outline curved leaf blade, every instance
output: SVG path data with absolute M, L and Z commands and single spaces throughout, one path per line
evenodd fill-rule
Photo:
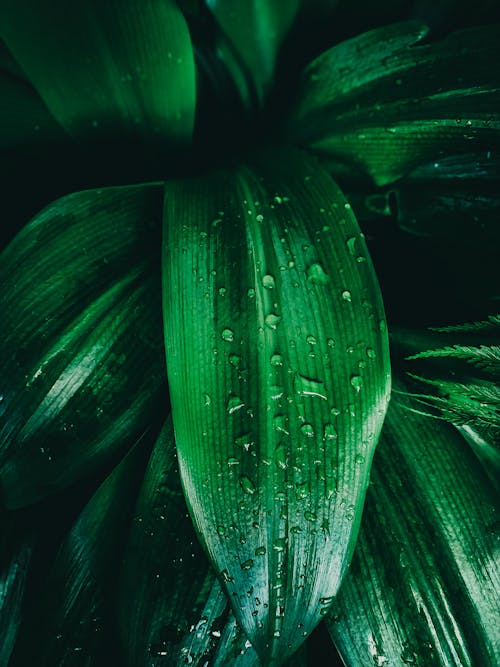
M 236 617 L 265 663 L 284 661 L 318 623 L 340 583 L 355 542 L 372 456 L 387 405 L 389 382 L 387 339 L 380 293 L 366 247 L 350 207 L 328 174 L 313 160 L 291 150 L 266 155 L 247 166 L 190 181 L 168 182 L 165 193 L 163 256 L 164 324 L 168 375 L 181 476 L 194 524 L 227 589 Z
M 115 583 L 114 572 L 117 558 L 123 547 L 139 482 L 142 476 L 148 447 L 148 437 L 141 437 L 128 454 L 98 488 L 82 511 L 71 530 L 62 543 L 47 577 L 47 595 L 40 599 L 28 619 L 15 651 L 11 664 L 15 667 L 35 662 L 44 666 L 61 665 L 99 665 L 103 655 L 116 657 L 116 648 L 110 640 L 111 629 L 110 618 Z
M 500 125 L 498 106 L 500 86 L 497 71 L 492 65 L 499 57 L 498 26 L 486 26 L 457 32 L 436 43 L 422 43 L 428 31 L 424 24 L 414 21 L 376 29 L 346 41 L 325 52 L 305 69 L 297 104 L 290 121 L 290 134 L 301 143 L 324 155 L 352 164 L 370 176 L 378 186 L 393 182 L 420 164 L 461 152 L 488 150 L 498 146 Z
M 224 665 L 243 651 L 245 659 L 241 658 L 241 667 L 254 665 L 258 659 L 251 647 L 244 647 L 245 639 L 228 616 L 229 608 L 227 599 L 198 541 L 189 516 L 182 492 L 176 457 L 172 423 L 169 418 L 158 436 L 145 473 L 135 510 L 120 577 L 118 604 L 119 635 L 123 652 L 124 664 L 133 666 L 151 663 L 158 667 L 187 662 L 194 667 L 207 663 Z M 218 664 L 214 653 L 220 656 Z
M 448 425 L 410 412 L 411 401 L 399 397 L 391 403 L 374 460 L 361 531 L 352 564 L 330 614 L 326 620 L 329 631 L 346 664 L 409 664 L 426 667 L 489 665 L 497 664 L 500 656 L 500 644 L 498 640 L 499 588 L 498 552 L 499 546 L 494 495 L 486 477 L 459 434 Z
M 42 212 L 17 236 L 0 257 L 0 319 L 2 323 L 0 355 L 0 485 L 5 506 L 16 507 L 32 503 L 69 485 L 94 471 L 117 452 L 126 450 L 150 425 L 164 387 L 159 275 L 153 252 L 157 244 L 161 211 L 161 189 L 154 186 L 136 186 L 83 192 L 60 199 Z
M 73 137 L 85 139 L 97 137 L 137 138 L 177 144 L 191 141 L 195 109 L 195 74 L 193 53 L 188 29 L 183 15 L 173 0 L 121 1 L 114 0 L 106 3 L 78 1 L 69 5 L 61 0 L 54 2 L 25 2 L 21 4 L 9 0 L 3 2 L 0 15 L 2 20 L 1 35 L 56 119 Z

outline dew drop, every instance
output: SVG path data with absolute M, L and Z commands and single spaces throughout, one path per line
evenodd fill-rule
M 282 318 L 274 313 L 269 313 L 265 318 L 265 324 L 268 328 L 272 330 L 276 330 Z
M 335 440 L 338 436 L 337 431 L 334 425 L 330 423 L 326 423 L 324 426 L 324 439 L 328 441 Z
M 256 215 L 256 221 L 261 223 L 262 221 L 263 223 L 264 217 L 262 214 L 257 214 L 259 215 Z
M 308 334 L 306 338 L 306 342 L 310 345 L 316 345 L 317 341 L 315 337 L 311 334 Z
M 358 464 L 363 464 L 365 460 L 364 456 L 360 454 L 357 454 L 355 457 L 355 462 Z
M 335 347 L 335 340 L 332 338 L 328 338 L 327 341 L 327 346 L 331 348 Z
M 322 381 L 296 373 L 294 380 L 294 389 L 296 393 L 303 396 L 320 398 L 324 400 L 327 400 L 326 392 L 324 383 Z
M 271 365 L 274 366 L 282 366 L 283 364 L 283 358 L 281 354 L 277 353 L 276 353 L 271 356 Z
M 343 290 L 341 294 L 343 300 L 347 302 L 351 302 L 352 300 L 352 296 L 350 291 L 348 290 Z
M 369 359 L 375 359 L 377 355 L 376 354 L 375 350 L 372 348 L 368 347 L 366 350 L 366 353 Z
M 262 283 L 263 287 L 270 290 L 275 288 L 275 281 L 274 277 L 270 274 L 267 274 L 262 277 Z
M 306 511 L 304 514 L 304 518 L 308 521 L 315 521 L 317 517 L 316 518 L 316 514 L 310 511 Z
M 363 385 L 363 380 L 361 376 L 359 375 L 352 375 L 350 380 L 351 386 L 355 389 L 356 393 L 360 391 Z
M 264 546 L 260 546 L 255 549 L 255 555 L 258 556 L 262 556 L 266 554 L 266 547 Z
M 241 563 L 241 569 L 244 570 L 249 570 L 253 567 L 254 563 L 255 562 L 251 559 L 249 559 Z
M 232 342 L 234 339 L 234 332 L 229 328 L 224 328 L 222 331 L 221 336 L 224 341 L 228 342 Z
M 278 552 L 283 552 L 286 546 L 286 538 L 277 538 L 273 543 L 273 549 Z
M 248 476 L 244 475 L 242 475 L 239 480 L 241 487 L 246 494 L 253 495 L 255 491 L 255 487 L 253 482 L 252 481 Z
M 234 580 L 230 575 L 227 569 L 223 569 L 221 572 L 222 577 L 225 582 L 230 583 L 234 582 Z
M 227 460 L 227 464 L 228 466 L 232 466 L 239 465 L 240 462 L 239 459 L 238 459 L 234 457 L 229 457 Z
M 255 289 L 253 288 L 249 288 L 247 291 L 247 296 L 250 298 L 254 298 L 255 296 Z
M 349 253 L 352 257 L 355 257 L 356 255 L 357 250 L 356 246 L 357 242 L 357 238 L 355 237 L 349 237 L 351 238 L 347 239 L 346 243 Z
M 218 535 L 223 536 L 224 536 L 226 531 L 225 530 L 224 526 L 220 525 L 216 528 Z
M 244 405 L 243 401 L 237 396 L 233 395 L 229 397 L 227 404 L 227 410 L 229 414 L 232 414 L 237 411 L 241 409 Z
M 249 451 L 251 447 L 254 443 L 251 436 L 251 433 L 246 433 L 239 436 L 235 439 L 235 445 L 239 447 L 240 447 L 246 451 Z
M 304 423 L 300 428 L 301 433 L 306 437 L 310 438 L 314 437 L 315 433 L 313 426 L 309 423 Z
M 306 272 L 308 281 L 313 284 L 322 285 L 328 284 L 330 280 L 328 275 L 325 272 L 321 264 L 317 263 L 313 263 L 308 267 Z

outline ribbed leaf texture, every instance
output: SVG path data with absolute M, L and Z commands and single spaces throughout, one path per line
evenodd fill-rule
M 300 644 L 321 619 L 337 590 L 354 547 L 373 453 L 386 409 L 390 382 L 385 319 L 379 289 L 362 235 L 348 204 L 329 175 L 313 160 L 291 150 L 261 155 L 248 164 L 190 181 L 168 182 L 165 195 L 163 257 L 164 317 L 167 367 L 180 469 L 187 500 L 198 532 L 228 592 L 235 615 L 265 664 L 281 664 Z
M 128 138 L 175 144 L 191 141 L 195 109 L 195 74 L 193 53 L 188 29 L 183 15 L 173 0 L 109 0 L 105 2 L 77 0 L 69 4 L 61 0 L 39 0 L 18 3 L 13 0 L 3 0 L 0 10 L 1 23 L 0 34 L 55 117 L 73 137 L 87 140 L 97 137 Z
M 411 403 L 407 398 L 395 397 L 391 403 L 374 460 L 361 531 L 352 564 L 327 620 L 328 629 L 346 665 L 413 665 L 421 667 L 468 667 L 497 665 L 500 661 L 500 645 L 498 632 L 500 572 L 498 566 L 499 541 L 495 495 L 483 471 L 459 434 L 449 425 L 409 411 Z
M 158 242 L 161 213 L 161 188 L 152 185 L 81 192 L 56 201 L 32 220 L 0 256 L 0 322 L 0 483 L 2 502 L 10 508 L 29 504 L 70 485 L 95 471 L 119 451 L 125 451 L 150 425 L 165 389 L 162 343 L 161 307 Z
M 421 163 L 462 152 L 493 150 L 499 146 L 500 117 L 498 112 L 500 75 L 494 64 L 500 56 L 499 26 L 485 26 L 457 32 L 437 41 L 424 43 L 428 30 L 423 24 L 416 21 L 396 24 L 376 29 L 343 42 L 322 54 L 306 68 L 295 108 L 290 118 L 290 133 L 294 139 L 327 157 L 347 162 L 367 174 L 380 186 L 396 180 Z

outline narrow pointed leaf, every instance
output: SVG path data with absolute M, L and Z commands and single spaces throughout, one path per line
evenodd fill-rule
M 36 658 L 36 664 L 47 666 L 60 665 L 84 666 L 99 665 L 101 656 L 116 657 L 116 648 L 111 641 L 110 613 L 116 579 L 116 564 L 122 550 L 139 484 L 151 438 L 143 437 L 99 487 L 85 507 L 59 549 L 53 565 L 47 577 L 47 594 L 40 599 L 20 638 L 12 662 L 13 667 L 29 664 Z
M 257 158 L 248 165 L 190 181 L 168 182 L 165 195 L 163 257 L 164 319 L 167 366 L 181 476 L 192 516 L 201 538 L 227 589 L 236 617 L 265 664 L 280 663 L 295 650 L 317 624 L 339 586 L 355 542 L 373 452 L 387 404 L 389 380 L 387 341 L 381 296 L 367 250 L 350 207 L 329 175 L 313 160 L 297 152 L 283 151 Z
M 184 17 L 173 0 L 88 2 L 79 0 L 69 5 L 61 0 L 51 1 L 17 2 L 5 0 L 0 11 L 1 25 L 0 34 L 53 114 L 68 132 L 78 138 L 103 137 L 128 137 L 177 143 L 190 140 L 193 128 L 195 104 L 195 78 L 193 54 L 189 33 Z
M 406 356 L 399 364 L 416 382 L 410 389 L 413 396 L 413 407 L 437 416 L 457 426 L 478 456 L 495 485 L 500 486 L 500 341 L 497 314 L 482 322 L 424 332 L 401 330 L 394 330 L 391 336 L 396 354 Z
M 1 516 L 0 530 L 0 665 L 8 665 L 17 636 L 22 616 L 28 570 L 38 534 L 31 525 L 19 529 L 19 517 L 14 513 Z
M 322 154 L 352 164 L 371 176 L 378 185 L 389 183 L 399 178 L 421 163 L 440 159 L 444 156 L 463 152 L 492 150 L 499 145 L 500 119 L 498 112 L 500 81 L 497 68 L 492 65 L 500 56 L 499 26 L 486 26 L 454 33 L 439 41 L 424 44 L 427 29 L 420 22 L 407 22 L 376 29 L 346 41 L 325 52 L 305 69 L 297 104 L 289 124 L 292 136 Z
M 244 0 L 236 4 L 230 0 L 207 0 L 207 4 L 223 31 L 229 39 L 232 46 L 252 76 L 257 93 L 262 102 L 272 82 L 279 48 L 295 18 L 302 0 L 272 0 L 271 2 L 259 0 Z
M 0 485 L 4 503 L 11 508 L 34 502 L 71 484 L 94 471 L 118 451 L 125 451 L 150 424 L 164 387 L 159 279 L 154 250 L 158 240 L 158 221 L 161 214 L 160 190 L 153 185 L 82 192 L 59 200 L 37 216 L 14 240 L 0 257 L 0 322 Z
M 424 667 L 495 665 L 500 661 L 500 645 L 498 631 L 500 573 L 498 567 L 498 523 L 495 512 L 495 497 L 484 473 L 458 433 L 449 425 L 407 411 L 411 404 L 407 399 L 396 397 L 391 403 L 374 460 L 361 531 L 352 564 L 327 620 L 329 630 L 347 665 L 414 665 Z

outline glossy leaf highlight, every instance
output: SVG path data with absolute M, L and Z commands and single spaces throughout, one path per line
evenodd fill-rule
M 415 21 L 382 27 L 345 41 L 322 54 L 306 68 L 290 124 L 290 133 L 293 138 L 328 158 L 351 164 L 370 176 L 378 186 L 397 180 L 419 164 L 461 152 L 494 150 L 499 144 L 500 118 L 498 112 L 500 83 L 497 69 L 493 65 L 500 55 L 499 26 L 484 26 L 454 33 L 441 40 L 425 43 L 428 30 L 423 24 Z
M 164 320 L 167 366 L 180 468 L 185 492 L 197 530 L 227 589 L 235 615 L 265 664 L 280 663 L 297 648 L 322 617 L 335 594 L 352 552 L 362 509 L 371 460 L 386 409 L 389 386 L 387 337 L 380 293 L 365 244 L 349 205 L 329 175 L 313 160 L 291 150 L 266 154 L 245 165 L 189 181 L 168 182 L 165 194 L 163 255 Z
M 498 552 L 499 546 L 495 496 L 487 478 L 460 435 L 449 425 L 409 411 L 412 403 L 399 395 L 392 400 L 374 460 L 361 531 L 352 564 L 327 620 L 327 626 L 347 665 L 387 664 L 426 667 L 497 665 L 500 658 L 500 644 L 498 640 L 499 587 Z
M 33 503 L 92 473 L 119 451 L 125 451 L 152 422 L 160 395 L 165 392 L 158 263 L 155 267 L 154 250 L 157 246 L 161 208 L 161 189 L 153 185 L 82 192 L 58 200 L 33 219 L 0 256 L 0 318 L 2 322 L 0 357 L 0 484 L 3 503 L 11 508 Z

